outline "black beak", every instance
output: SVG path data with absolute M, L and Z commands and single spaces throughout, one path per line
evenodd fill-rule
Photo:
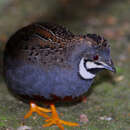
M 107 63 L 101 64 L 105 67 L 103 68 L 106 69 L 115 73 L 116 72 L 116 68 L 115 68 L 113 63 L 111 59 L 111 62 L 106 64 Z
M 104 69 L 106 69 L 113 72 L 116 72 L 116 70 L 114 66 L 106 65 L 104 65 Z

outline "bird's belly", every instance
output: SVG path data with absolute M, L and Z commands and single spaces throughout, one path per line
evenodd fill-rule
M 8 69 L 7 68 L 6 75 L 7 83 L 9 88 L 16 94 L 21 95 L 25 95 L 30 97 L 37 96 L 43 97 L 47 99 L 52 99 L 54 96 L 62 98 L 69 97 L 75 98 L 85 93 L 91 85 L 92 81 L 88 82 L 87 82 L 79 77 L 78 72 L 74 73 L 70 71 L 61 70 L 57 68 L 52 70 L 53 71 L 43 71 L 40 67 L 25 65 L 23 66 L 20 67 L 22 68 Z

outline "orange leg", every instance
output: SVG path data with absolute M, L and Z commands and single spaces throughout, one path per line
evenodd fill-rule
M 56 113 L 56 109 L 54 105 L 55 104 L 51 104 L 50 106 L 51 108 L 52 116 L 45 120 L 47 123 L 43 125 L 43 127 L 47 127 L 55 124 L 56 125 L 61 129 L 59 130 L 64 130 L 64 129 L 63 125 L 74 126 L 79 126 L 79 124 L 78 123 L 74 123 L 66 121 L 60 119 L 57 112 Z
M 49 116 L 41 112 L 49 113 L 47 112 L 51 112 L 51 110 L 37 106 L 35 103 L 31 102 L 30 105 L 30 109 L 28 113 L 24 116 L 25 119 L 30 117 L 31 116 L 33 112 L 35 112 L 41 116 L 42 116 L 47 119 L 49 119 Z

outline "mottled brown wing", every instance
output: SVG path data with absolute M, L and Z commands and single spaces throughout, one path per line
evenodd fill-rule
M 7 54 L 10 54 L 21 60 L 25 60 L 30 63 L 36 64 L 47 65 L 52 64 L 54 65 L 58 63 L 58 64 L 62 64 L 66 59 L 68 55 L 66 50 L 70 49 L 70 46 L 73 44 L 70 44 L 72 39 L 74 35 L 63 27 L 58 25 L 46 24 L 40 24 L 36 23 L 23 28 L 15 33 L 10 39 L 7 44 L 7 46 L 6 51 L 10 51 L 11 52 Z

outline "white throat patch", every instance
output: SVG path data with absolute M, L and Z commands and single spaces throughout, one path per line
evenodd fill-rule
M 87 79 L 93 79 L 96 75 L 91 73 L 88 71 L 87 71 L 86 67 L 87 69 L 87 65 L 85 68 L 84 63 L 84 58 L 82 58 L 79 65 L 79 73 L 82 78 Z
M 89 69 L 95 69 L 93 68 L 97 69 L 100 68 L 104 68 L 104 66 L 102 65 L 98 65 L 95 63 L 91 61 L 87 61 L 86 64 L 86 68 Z

